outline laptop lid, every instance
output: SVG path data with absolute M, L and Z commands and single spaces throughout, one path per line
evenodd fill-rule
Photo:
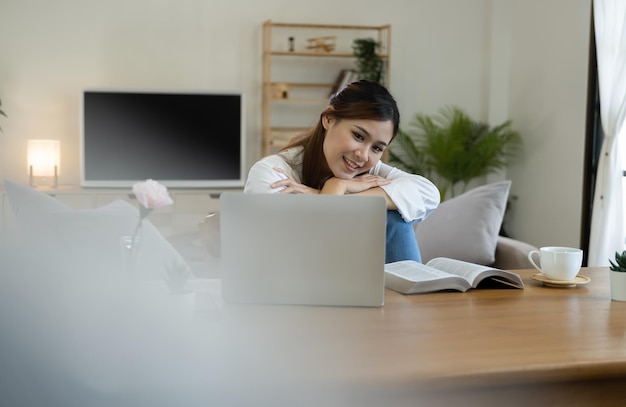
M 351 306 L 382 306 L 384 302 L 384 268 L 385 246 L 386 204 L 382 197 L 293 194 L 258 194 L 226 192 L 220 196 L 221 230 L 221 267 L 223 298 L 226 302 L 280 304 Z

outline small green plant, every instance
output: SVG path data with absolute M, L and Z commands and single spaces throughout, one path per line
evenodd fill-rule
M 610 258 L 609 260 L 611 267 L 610 265 L 610 270 L 620 272 L 626 272 L 626 250 L 624 250 L 620 255 L 620 253 L 616 251 L 615 254 L 615 262 L 613 262 Z
M 454 196 L 458 184 L 462 184 L 462 191 L 465 191 L 470 181 L 505 168 L 516 155 L 521 144 L 521 139 L 518 133 L 511 128 L 511 120 L 492 127 L 485 123 L 473 120 L 464 110 L 454 106 L 441 108 L 438 114 L 431 116 L 417 113 L 409 131 L 399 131 L 396 145 L 389 149 L 389 161 L 404 170 L 430 178 L 440 189 L 442 200 Z
M 371 38 L 362 38 L 360 39 L 354 39 L 352 46 L 354 54 L 356 58 L 356 63 L 359 76 L 359 79 L 364 79 L 369 81 L 381 83 L 383 78 L 383 61 L 378 52 L 381 45 L 380 43 Z
M 166 265 L 167 272 L 163 276 L 164 279 L 170 290 L 174 294 L 181 294 L 186 293 L 190 291 L 185 286 L 187 282 L 191 275 L 189 268 L 186 263 L 175 260 L 170 265 Z

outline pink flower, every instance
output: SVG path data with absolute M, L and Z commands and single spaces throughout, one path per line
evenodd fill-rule
M 132 190 L 138 202 L 145 208 L 151 210 L 158 209 L 167 206 L 172 205 L 173 201 L 169 195 L 166 187 L 158 182 L 151 179 L 149 179 L 144 182 L 137 183 L 133 185 Z

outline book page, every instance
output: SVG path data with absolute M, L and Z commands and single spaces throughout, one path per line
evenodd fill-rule
M 409 261 L 405 260 L 392 263 L 385 264 L 385 271 L 386 271 L 399 276 L 403 278 L 414 282 L 441 279 L 439 278 L 449 277 L 449 274 L 445 272 L 414 261 Z
M 519 275 L 511 272 L 486 266 L 448 258 L 435 258 L 428 261 L 427 265 L 451 274 L 459 276 L 467 280 L 475 288 L 484 278 L 497 276 L 501 278 L 499 281 L 519 288 L 523 288 L 523 283 Z
M 459 277 L 410 260 L 385 264 L 385 286 L 396 291 L 407 294 L 431 292 L 445 290 L 450 290 L 465 291 L 470 288 L 471 284 L 464 279 Z
M 433 258 L 426 264 L 429 266 L 443 271 L 452 274 L 462 277 L 471 282 L 472 281 L 483 272 L 487 270 L 496 270 L 489 267 L 453 259 L 445 258 Z

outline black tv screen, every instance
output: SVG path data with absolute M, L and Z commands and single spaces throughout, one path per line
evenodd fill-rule
M 243 95 L 239 93 L 196 93 L 111 91 L 89 90 L 83 92 L 82 109 L 81 156 L 81 184 L 87 187 L 128 187 L 136 182 L 153 179 L 169 187 L 239 187 L 243 185 L 244 175 L 244 134 Z

